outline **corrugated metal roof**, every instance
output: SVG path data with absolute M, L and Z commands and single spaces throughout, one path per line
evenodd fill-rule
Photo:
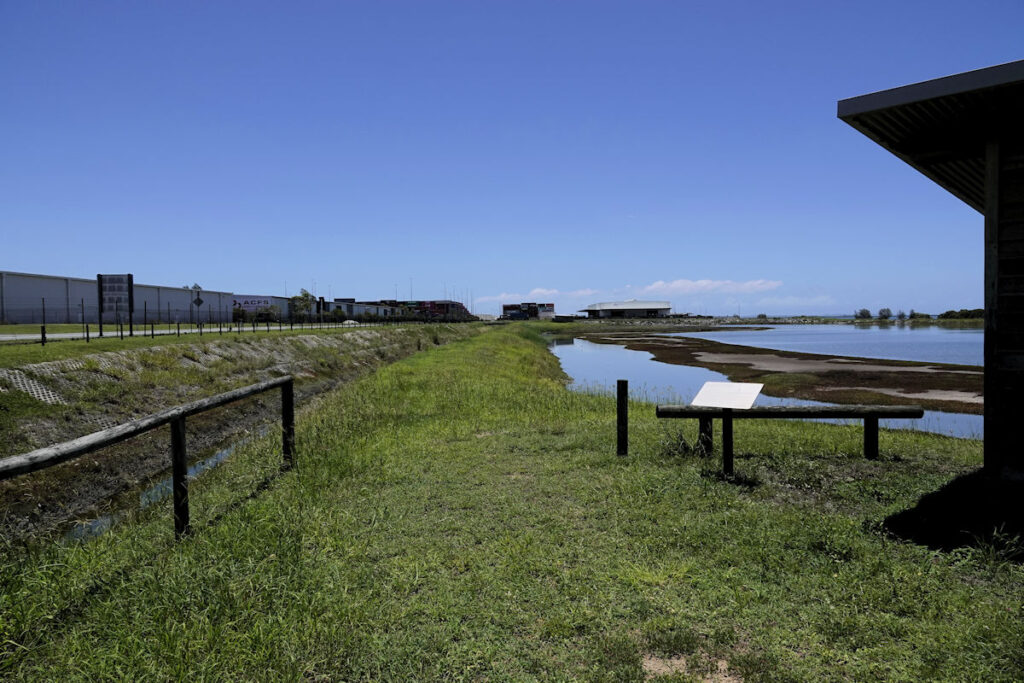
M 629 300 L 622 302 L 605 302 L 592 304 L 584 309 L 580 309 L 581 312 L 586 311 L 615 310 L 646 310 L 671 309 L 671 302 L 663 301 L 647 301 Z
M 985 146 L 988 141 L 1024 138 L 1024 60 L 843 100 L 838 103 L 838 117 L 866 135 L 977 210 L 983 212 L 985 177 Z

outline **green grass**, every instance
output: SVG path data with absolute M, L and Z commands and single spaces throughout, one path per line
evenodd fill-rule
M 147 512 L 91 544 L 7 547 L 0 573 L 0 671 L 12 678 L 412 680 L 643 680 L 642 658 L 687 656 L 687 675 L 700 679 L 723 665 L 745 680 L 1019 680 L 1024 674 L 1022 569 L 980 549 L 941 553 L 890 539 L 878 530 L 881 520 L 981 462 L 980 443 L 919 434 L 882 432 L 880 461 L 864 461 L 859 427 L 747 420 L 736 429 L 737 479 L 723 480 L 712 462 L 689 454 L 697 427 L 655 421 L 651 405 L 633 404 L 630 457 L 614 456 L 614 400 L 566 391 L 559 366 L 532 332 L 511 326 L 410 357 L 325 397 L 299 419 L 299 466 L 250 499 L 249 493 L 280 458 L 276 436 L 257 441 L 193 486 L 197 535 L 174 546 L 168 507 Z
M 151 338 L 144 336 L 140 326 L 136 330 L 136 336 L 130 338 L 126 328 L 124 339 L 120 339 L 112 330 L 116 330 L 116 326 L 109 326 L 102 338 L 95 336 L 95 325 L 90 342 L 83 339 L 50 339 L 46 345 L 41 345 L 37 340 L 30 342 L 0 342 L 0 368 L 13 368 L 27 364 L 76 358 L 100 352 L 132 350 L 180 344 L 194 344 L 200 341 L 234 338 L 242 339 L 315 334 L 344 334 L 358 328 L 350 327 L 300 328 L 299 324 L 291 331 L 286 324 L 280 332 L 273 323 L 269 331 L 258 325 L 254 333 L 251 326 L 243 326 L 240 331 L 228 332 L 225 326 L 220 334 L 216 325 L 207 326 L 201 338 L 197 333 L 185 334 L 186 325 L 182 326 L 183 333 L 180 337 L 172 334 L 160 335 Z M 10 328 L 23 327 L 18 325 L 0 326 L 0 334 L 11 333 Z M 72 325 L 69 331 L 74 332 L 80 331 L 80 327 Z M 32 333 L 37 335 L 40 329 L 36 325 Z M 383 326 L 390 329 L 404 324 Z M 55 332 L 47 325 L 48 334 Z M 168 328 L 165 324 L 157 329 Z M 411 323 L 414 328 L 420 325 Z

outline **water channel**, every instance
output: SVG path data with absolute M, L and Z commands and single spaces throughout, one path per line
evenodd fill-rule
M 87 541 L 103 534 L 134 510 L 142 510 L 171 497 L 173 491 L 171 475 L 165 473 L 162 477 L 130 492 L 115 496 L 111 501 L 112 511 L 94 518 L 78 520 L 63 534 L 63 541 Z M 189 464 L 186 477 L 191 481 L 204 472 L 217 466 L 231 455 L 237 448 L 269 433 L 271 425 L 263 425 L 251 435 L 240 439 L 218 450 L 211 455 Z
M 666 403 L 689 403 L 706 381 L 728 381 L 726 375 L 700 367 L 670 364 L 656 361 L 650 352 L 630 350 L 617 344 L 598 344 L 579 339 L 557 341 L 551 345 L 551 351 L 558 357 L 563 369 L 572 379 L 570 389 L 594 393 L 614 393 L 616 380 L 627 379 L 630 385 L 630 397 L 635 400 Z M 881 420 L 880 425 L 896 429 L 914 429 L 963 438 L 981 438 L 983 421 L 980 415 L 927 411 L 921 420 Z M 831 405 L 815 401 L 767 396 L 762 393 L 754 405 Z M 736 335 L 737 331 L 710 334 Z

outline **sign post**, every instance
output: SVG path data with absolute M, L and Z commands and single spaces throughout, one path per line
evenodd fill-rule
M 752 407 L 764 384 L 754 383 L 706 382 L 691 403 L 692 406 L 723 408 L 722 431 L 723 473 L 730 476 L 734 473 L 733 458 L 733 421 L 730 413 L 735 409 L 744 410 Z M 711 418 L 702 419 L 700 425 L 698 443 L 707 452 L 712 441 Z

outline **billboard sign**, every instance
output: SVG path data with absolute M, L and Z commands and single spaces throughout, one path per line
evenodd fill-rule
M 102 316 L 103 312 L 112 313 L 126 313 L 130 314 L 134 312 L 133 279 L 133 274 L 97 274 L 99 310 Z

